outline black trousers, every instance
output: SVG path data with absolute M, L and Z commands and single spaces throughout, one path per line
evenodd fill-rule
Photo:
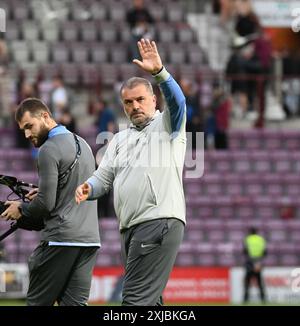
M 264 283 L 262 277 L 261 271 L 255 271 L 252 269 L 246 269 L 246 271 L 244 283 L 244 302 L 247 302 L 249 299 L 249 290 L 252 279 L 256 281 L 259 288 L 261 301 L 264 302 L 265 300 L 265 294 Z
M 165 287 L 174 264 L 179 247 L 183 237 L 184 229 L 184 225 L 182 221 L 174 218 L 164 218 L 153 220 L 139 224 L 130 228 L 121 234 L 122 251 L 125 265 L 125 273 L 122 297 L 122 306 L 147 306 L 162 305 L 162 294 Z
M 28 263 L 30 280 L 27 296 L 27 306 L 51 306 L 57 303 L 62 306 L 75 306 L 86 305 L 89 297 L 92 275 L 92 271 L 96 261 L 96 256 L 98 247 L 80 247 L 58 246 L 49 246 L 47 242 L 41 242 L 41 244 L 37 247 L 29 258 Z

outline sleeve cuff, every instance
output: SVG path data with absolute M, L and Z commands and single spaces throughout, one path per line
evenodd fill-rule
M 20 206 L 20 209 L 22 213 L 22 216 L 30 216 L 30 214 L 28 210 L 29 203 L 25 202 L 22 202 Z
M 164 66 L 163 68 L 158 74 L 154 75 L 153 76 L 156 82 L 159 83 L 163 82 L 168 80 L 170 76 L 170 74 L 166 69 Z
M 91 192 L 88 198 L 88 199 L 93 198 L 94 187 L 93 182 L 94 184 L 93 179 L 90 179 L 93 177 L 89 178 L 86 182 L 90 185 L 91 189 Z

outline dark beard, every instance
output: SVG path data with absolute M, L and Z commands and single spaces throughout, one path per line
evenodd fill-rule
M 39 147 L 43 145 L 46 140 L 47 140 L 49 131 L 46 127 L 42 127 L 44 128 L 41 128 L 40 133 L 37 139 L 37 145 L 36 143 L 35 147 Z

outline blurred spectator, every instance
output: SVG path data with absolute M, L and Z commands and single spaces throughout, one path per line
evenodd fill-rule
M 64 109 L 69 106 L 67 105 L 69 104 L 68 93 L 63 81 L 62 77 L 58 76 L 55 76 L 52 84 L 53 86 L 50 97 L 50 108 L 55 120 L 60 120 L 60 119 L 63 109 Z
M 5 252 L 4 245 L 1 241 L 0 243 L 0 263 L 3 262 L 1 263 L 5 262 L 5 255 L 6 257 Z
M 291 52 L 285 51 L 282 56 L 283 66 L 283 76 L 284 78 L 282 84 L 282 90 L 283 104 L 284 110 L 288 117 L 292 117 L 296 116 L 300 114 L 300 82 L 298 77 L 300 74 L 300 50 Z
M 96 121 L 97 129 L 98 133 L 103 132 L 107 132 L 116 133 L 118 130 L 116 122 L 116 118 L 114 113 L 112 109 L 108 106 L 106 102 L 100 98 L 99 98 L 93 103 L 93 107 L 92 109 L 93 113 L 96 117 Z
M 137 48 L 137 42 L 142 38 L 148 38 L 152 40 L 154 32 L 153 28 L 154 20 L 148 9 L 145 6 L 143 0 L 133 0 L 133 7 L 128 10 L 126 18 L 128 24 L 129 24 L 131 31 L 131 42 L 132 58 L 139 58 L 139 52 Z
M 193 142 L 191 147 L 194 149 L 196 148 L 195 133 L 203 131 L 203 120 L 200 108 L 199 102 L 199 97 L 196 89 L 191 81 L 183 77 L 179 82 L 179 83 L 184 94 L 186 99 L 187 116 L 186 131 L 192 133 Z
M 7 76 L 8 54 L 8 52 L 6 44 L 3 40 L 0 40 L 0 118 L 9 118 L 9 106 L 8 97 L 9 99 L 8 92 L 8 82 L 6 76 Z
M 257 234 L 257 228 L 251 227 L 248 234 L 244 240 L 244 252 L 246 259 L 245 269 L 244 290 L 244 303 L 248 302 L 249 298 L 249 289 L 252 279 L 256 281 L 260 291 L 260 297 L 262 302 L 265 303 L 265 294 L 264 283 L 262 277 L 262 265 L 263 259 L 266 255 L 267 251 L 266 250 L 266 241 L 262 236 Z
M 117 133 L 118 129 L 115 115 L 112 109 L 108 106 L 106 102 L 100 98 L 97 98 L 92 104 L 92 112 L 96 117 L 97 133 L 106 132 Z M 108 192 L 97 200 L 98 206 L 98 217 L 107 217 L 113 215 L 111 209 L 111 192 Z M 96 161 L 99 162 L 99 155 L 103 152 L 99 151 L 96 156 Z M 108 144 L 107 140 L 99 147 L 101 148 Z
M 261 29 L 259 20 L 257 16 L 254 12 L 252 8 L 251 1 L 249 0 L 236 0 L 235 3 L 236 14 L 235 23 L 235 31 L 238 35 L 243 37 L 252 35 L 256 33 Z
M 16 86 L 16 103 L 14 103 L 13 110 L 13 114 L 14 116 L 14 112 L 18 105 L 20 103 L 25 99 L 31 97 L 36 97 L 36 94 L 33 85 L 26 80 L 26 74 L 22 71 L 20 71 Z M 26 139 L 23 132 L 19 129 L 18 125 L 14 122 L 15 133 L 16 137 L 16 141 L 17 147 L 22 148 L 30 148 L 31 146 L 30 142 Z
M 249 39 L 243 37 L 238 44 L 233 44 L 233 52 L 227 64 L 226 71 L 227 76 L 231 82 L 231 93 L 238 96 L 238 104 L 241 110 L 240 115 L 245 117 L 246 113 L 255 112 L 255 100 L 260 96 L 260 101 L 261 105 L 260 109 L 264 112 L 266 87 L 269 74 L 272 62 L 272 50 L 270 41 L 262 31 Z
M 235 7 L 234 32 L 232 36 L 232 46 L 233 52 L 227 64 L 226 71 L 227 76 L 232 77 L 231 86 L 231 90 L 232 94 L 237 94 L 238 100 L 238 104 L 241 110 L 241 116 L 245 115 L 246 111 L 253 109 L 253 98 L 255 83 L 251 78 L 250 74 L 255 60 L 255 46 L 252 42 L 257 36 L 257 34 L 260 30 L 260 24 L 257 16 L 253 11 L 250 0 L 234 0 Z
M 228 21 L 229 22 L 233 15 L 234 11 L 234 0 L 214 0 L 213 3 L 213 12 L 220 15 L 220 21 L 222 25 L 226 25 Z
M 61 113 L 60 119 L 57 122 L 63 125 L 70 131 L 74 133 L 76 133 L 76 122 L 69 109 L 68 108 L 64 108 Z
M 215 117 L 215 136 L 214 143 L 215 149 L 227 149 L 228 145 L 227 132 L 229 128 L 230 114 L 232 105 L 230 97 L 225 93 L 222 87 L 216 86 L 214 89 L 213 95 L 212 110 Z
M 296 215 L 296 212 L 295 207 L 291 206 L 285 206 L 280 209 L 280 216 L 283 220 L 287 220 L 294 219 Z

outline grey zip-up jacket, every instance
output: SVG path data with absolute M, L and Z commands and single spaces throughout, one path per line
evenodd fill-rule
M 59 183 L 57 177 L 67 171 L 75 159 L 77 150 L 75 140 L 72 133 L 62 126 L 58 126 L 49 131 L 48 138 L 39 150 L 38 161 L 39 187 L 38 195 L 29 203 L 22 203 L 23 216 L 43 216 L 45 227 L 42 231 L 42 240 L 49 242 L 49 245 L 60 246 L 100 246 L 100 241 L 96 202 L 87 202 L 77 205 L 75 201 L 74 194 L 77 186 L 86 180 L 95 169 L 95 162 L 93 154 L 88 144 L 81 138 L 77 136 L 79 140 L 81 152 L 78 161 L 66 177 Z
M 87 181 L 92 186 L 92 192 L 89 198 L 91 200 L 99 197 L 108 191 L 113 185 L 114 193 L 114 208 L 119 221 L 119 227 L 121 231 L 139 223 L 160 218 L 176 218 L 185 222 L 185 202 L 183 189 L 182 178 L 186 146 L 186 135 L 185 131 L 186 115 L 185 98 L 179 86 L 169 73 L 164 68 L 158 75 L 154 76 L 160 87 L 166 100 L 167 107 L 161 114 L 158 110 L 152 119 L 145 127 L 140 129 L 132 125 L 127 129 L 116 134 L 111 141 L 98 168 Z

